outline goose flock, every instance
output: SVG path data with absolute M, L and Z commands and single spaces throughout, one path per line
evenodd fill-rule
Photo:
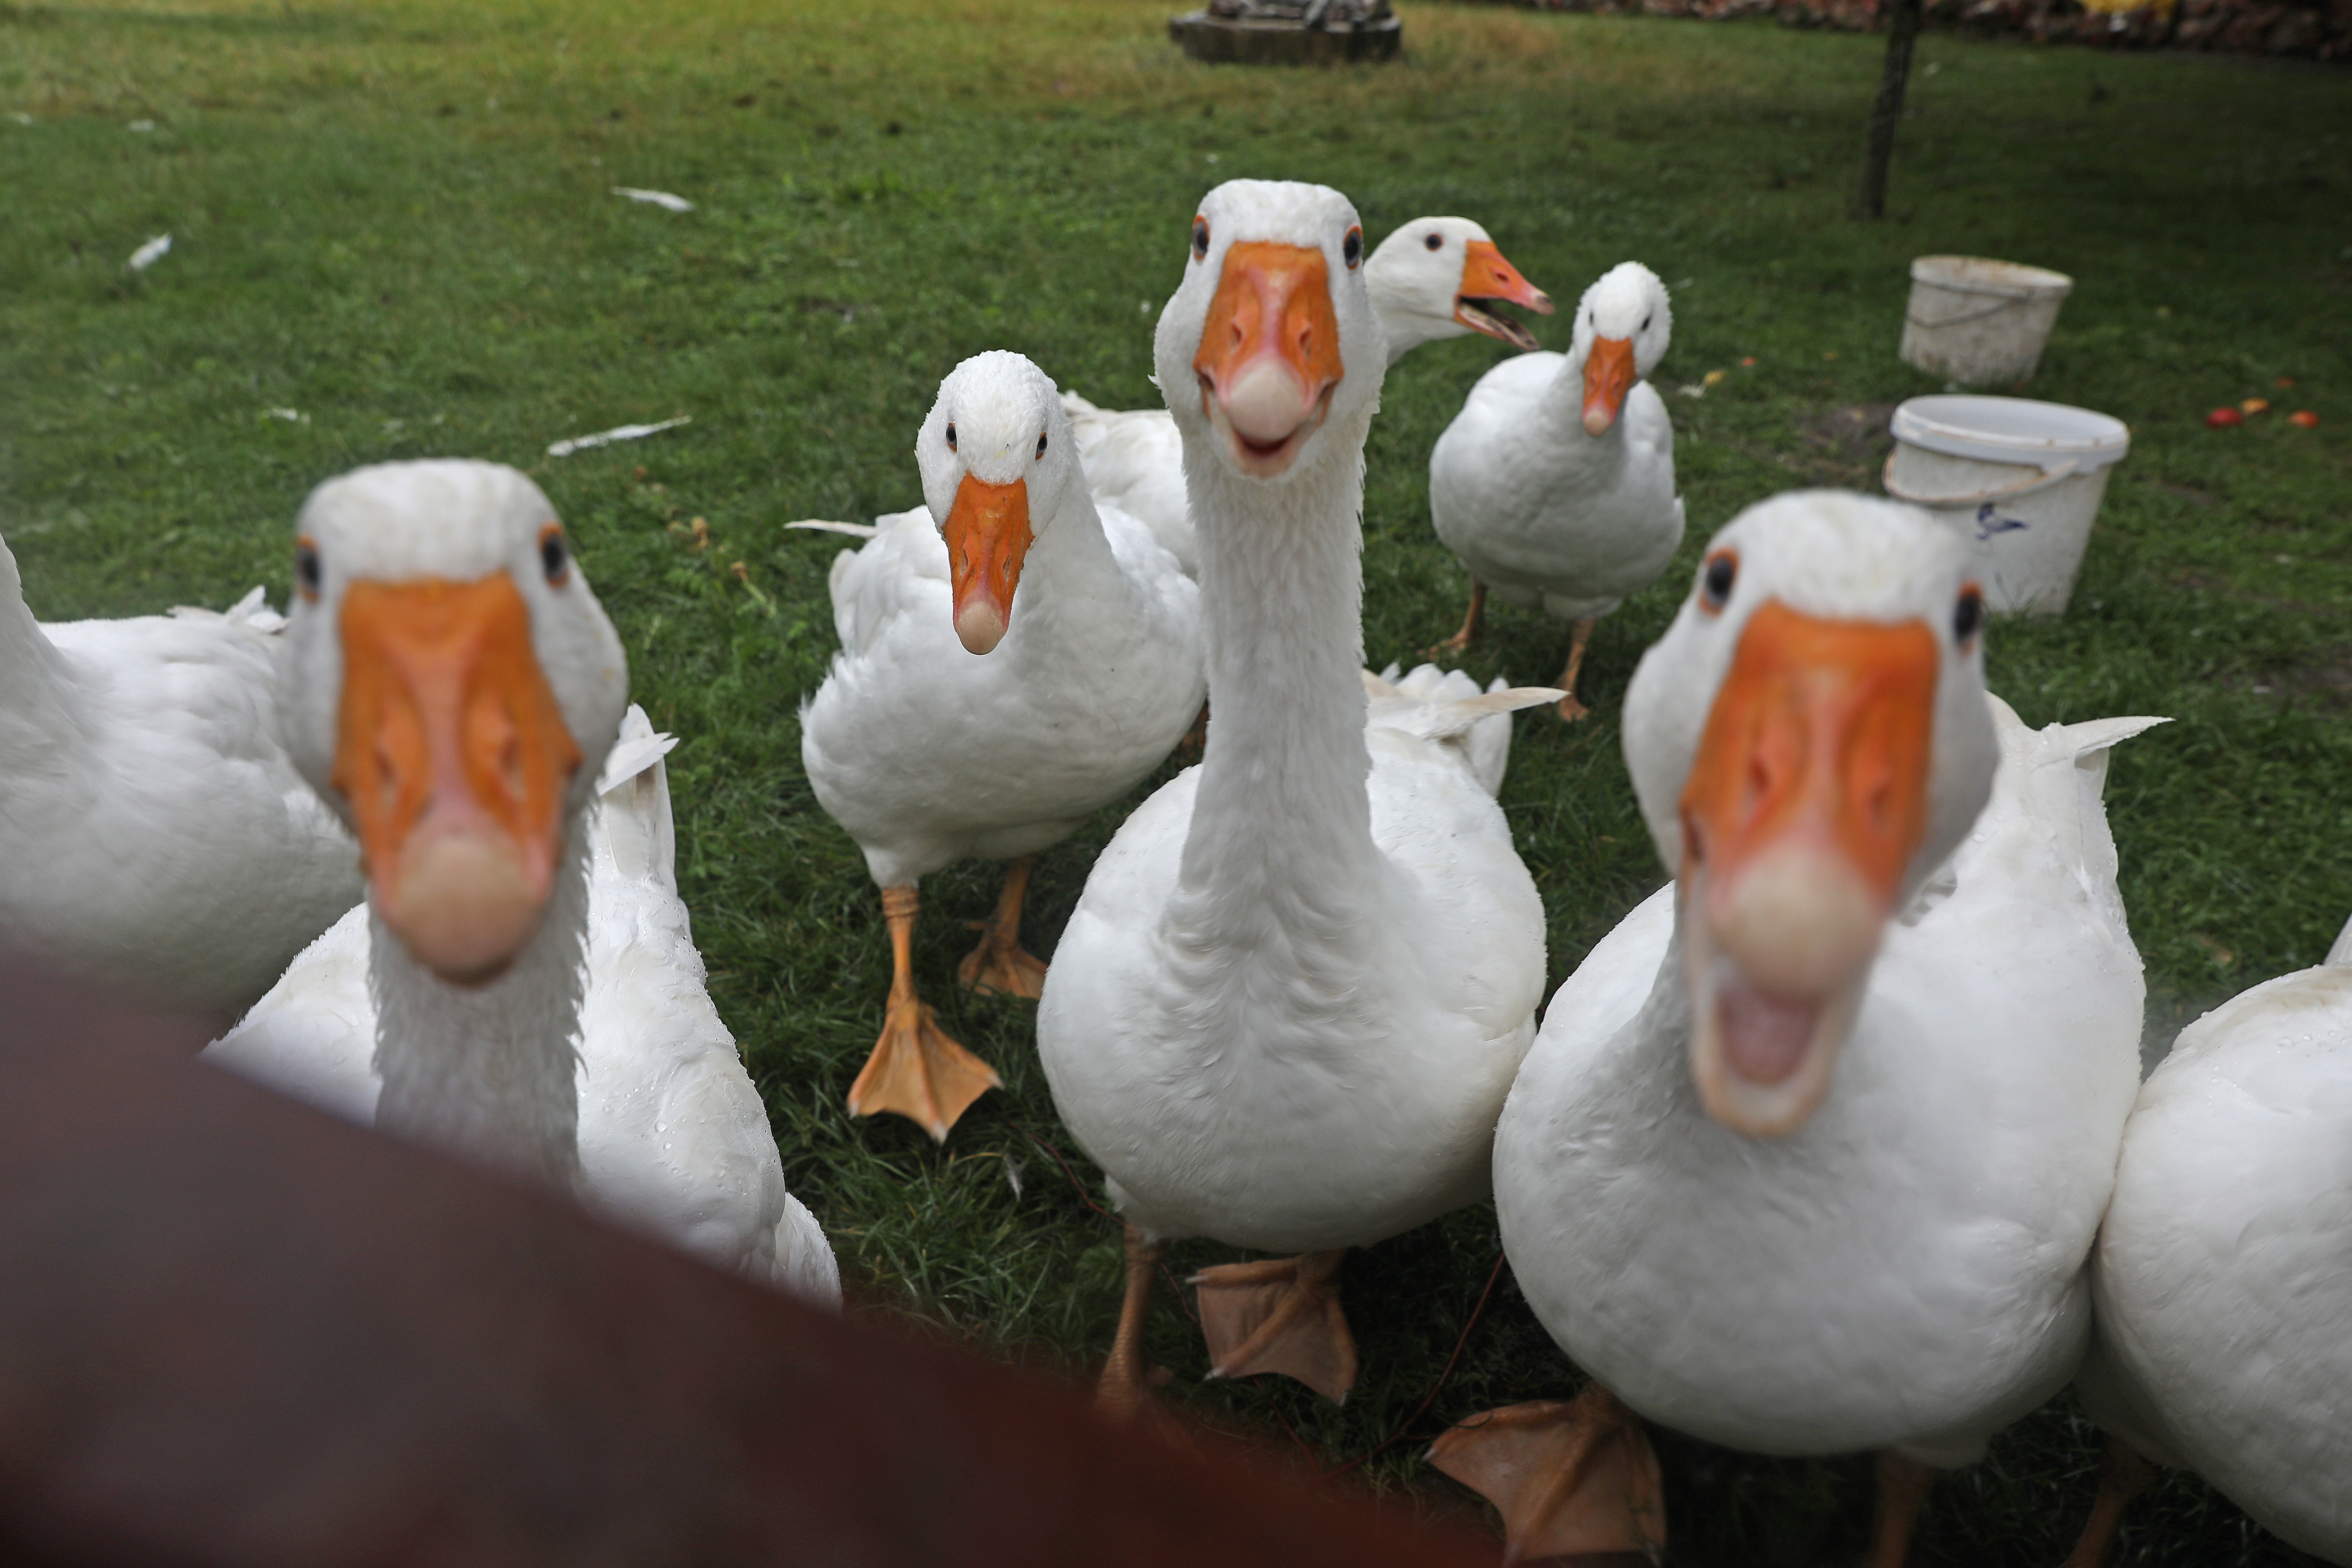
M 1206 193 L 1152 345 L 1164 410 L 1103 411 L 1003 350 L 955 366 L 914 435 L 924 507 L 874 521 L 796 524 L 853 536 L 828 580 L 841 652 L 801 712 L 803 761 L 820 803 L 865 853 L 892 941 L 893 982 L 848 1111 L 902 1115 L 941 1142 L 1000 1072 L 941 1030 L 910 963 L 922 877 L 968 859 L 1005 862 L 1003 891 L 958 980 L 1036 1003 L 1035 1045 L 1058 1112 L 1125 1223 L 1128 1281 L 1097 1400 L 1118 1419 L 1155 1407 L 1141 1342 L 1168 1244 L 1200 1237 L 1268 1255 L 1192 1279 L 1213 1376 L 1282 1374 L 1344 1400 L 1360 1373 L 1339 1286 L 1342 1255 L 1492 1197 L 1518 1287 L 1589 1386 L 1457 1422 L 1429 1457 L 1500 1509 L 1512 1558 L 1664 1549 L 1668 1517 L 1648 1424 L 1766 1455 L 1878 1454 L 1874 1564 L 1900 1564 L 1934 1480 L 2071 1383 L 2112 1444 L 2075 1563 L 2099 1563 L 2152 1466 L 2191 1468 L 2302 1551 L 2352 1563 L 2352 932 L 2322 966 L 2261 984 L 2199 1021 L 2141 1082 L 2142 983 L 2101 798 L 2111 749 L 2161 719 L 2125 716 L 2032 730 L 1985 685 L 1986 605 L 1960 539 L 1910 507 L 1830 490 L 1763 498 L 1718 529 L 1622 700 L 1628 782 L 1670 880 L 1597 945 L 1546 1004 L 1545 907 L 1497 801 L 1518 708 L 1584 716 L 1574 689 L 1595 621 L 1666 572 L 1685 535 L 1666 405 L 1646 381 L 1670 343 L 1667 288 L 1626 261 L 1580 298 L 1566 354 L 1546 354 L 1500 305 L 1552 308 L 1474 222 L 1418 218 L 1370 251 L 1348 198 L 1311 184 L 1234 180 Z M 295 519 L 291 606 L 43 626 L 0 549 L 0 945 L 220 1021 L 206 1060 L 327 1113 L 498 1168 L 763 1284 L 837 1304 L 840 1276 L 819 1221 L 790 1191 L 761 1095 L 709 998 L 677 880 L 663 736 L 630 701 L 627 659 L 549 497 L 510 467 L 447 459 L 368 466 L 319 485 Z M 1388 367 L 1419 344 L 1475 331 L 1522 350 L 1478 380 L 1429 459 L 1430 516 L 1472 584 L 1454 653 L 1480 635 L 1487 595 L 1573 622 L 1557 685 L 1481 688 L 1459 669 L 1362 667 L 1363 449 Z M 1154 774 L 1192 731 L 1200 758 L 1132 810 L 1093 867 L 1049 966 L 1020 936 L 1035 858 Z

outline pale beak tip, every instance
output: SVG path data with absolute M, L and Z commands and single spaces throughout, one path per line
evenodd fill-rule
M 1589 436 L 1598 437 L 1606 434 L 1614 422 L 1614 415 L 1605 408 L 1593 407 L 1586 409 L 1582 417 L 1582 426 Z
M 1528 303 L 1528 308 L 1539 314 L 1548 316 L 1553 314 L 1555 310 L 1554 303 L 1549 295 L 1539 290 L 1534 292 L 1532 299 Z
M 451 984 L 470 987 L 484 984 L 506 972 L 535 928 L 548 892 L 534 882 L 510 847 L 477 834 L 437 836 L 404 855 L 397 872 L 397 896 L 385 910 L 387 922 L 417 961 Z
M 984 600 L 975 599 L 963 606 L 956 614 L 955 628 L 960 641 L 967 651 L 976 655 L 988 654 L 1000 643 L 1009 629 L 1006 618 L 997 607 Z

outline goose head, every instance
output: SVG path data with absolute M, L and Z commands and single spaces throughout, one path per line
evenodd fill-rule
M 1750 1137 L 1783 1136 L 1801 1127 L 1826 1096 L 1836 1057 L 1857 1014 L 1885 927 L 1964 839 L 1988 798 L 1999 752 L 1981 674 L 1984 605 L 1958 540 L 1914 508 L 1838 491 L 1788 494 L 1749 507 L 1710 541 L 1690 595 L 1665 636 L 1644 655 L 1625 700 L 1624 749 L 1648 828 L 1676 880 L 1693 1024 L 1690 1067 L 1707 1114 Z
M 1521 323 L 1485 308 L 1505 300 L 1549 316 L 1554 309 L 1550 298 L 1532 286 L 1503 255 L 1480 225 L 1461 217 L 1436 216 L 1416 219 L 1391 232 L 1363 266 L 1367 282 L 1388 338 L 1391 361 L 1416 344 L 1477 331 L 1523 350 L 1536 349 L 1537 340 Z
M 1354 446 L 1374 410 L 1385 368 L 1385 343 L 1365 280 L 1361 224 L 1348 199 L 1330 188 L 1297 183 L 1233 181 L 1208 192 L 1192 221 L 1186 273 L 1160 318 L 1155 342 L 1157 379 L 1189 444 L 1204 441 L 1229 472 L 1260 481 L 1283 479 Z
M 1070 500 L 1087 497 L 1074 438 L 1055 385 L 1032 361 L 1014 352 L 991 351 L 965 360 L 948 375 L 917 437 L 917 457 L 928 505 L 947 545 L 950 566 L 954 627 L 964 648 L 977 655 L 992 652 L 1008 632 L 1025 558 L 1035 538 L 1052 530 Z
M 1619 420 L 1633 386 L 1649 375 L 1667 350 L 1671 330 L 1671 307 L 1666 287 L 1653 271 L 1631 260 L 1608 271 L 1583 294 L 1576 311 L 1570 360 L 1583 368 L 1582 424 L 1589 436 L 1601 436 Z
M 360 841 L 372 904 L 418 961 L 448 982 L 477 986 L 502 974 L 539 927 L 557 872 L 626 708 L 627 674 L 622 645 L 584 579 L 550 501 L 530 479 L 511 468 L 478 461 L 427 461 L 368 466 L 323 484 L 311 493 L 297 519 L 296 588 L 278 696 L 291 759 Z

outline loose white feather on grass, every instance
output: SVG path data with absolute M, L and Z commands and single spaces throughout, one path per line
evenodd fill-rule
M 674 213 L 685 213 L 694 210 L 694 204 L 691 201 L 670 193 L 653 190 L 622 186 L 611 187 L 612 193 L 637 202 L 657 205 Z
M 673 419 L 650 424 L 628 424 L 577 437 L 556 441 L 546 448 L 547 455 L 561 457 L 580 451 L 644 438 L 691 422 L 691 416 L 680 416 Z

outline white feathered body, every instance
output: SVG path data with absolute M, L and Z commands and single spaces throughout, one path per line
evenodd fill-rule
M 1649 1417 L 1715 1442 L 1759 1452 L 1807 1456 L 1895 1446 L 1933 1464 L 1967 1463 L 1991 1433 L 2049 1397 L 2072 1376 L 2091 1332 L 2086 1256 L 2112 1184 L 2116 1150 L 2136 1083 L 2144 980 L 2116 888 L 2116 855 L 2099 800 L 2107 747 L 2155 720 L 2116 719 L 2030 732 L 1995 698 L 2001 754 L 1991 799 L 1967 841 L 1885 936 L 1826 1101 L 1796 1134 L 1775 1141 L 1744 1137 L 1705 1115 L 1688 1067 L 1689 1010 L 1671 883 L 1604 938 L 1556 996 L 1500 1122 L 1496 1151 L 1497 1209 L 1516 1275 L 1538 1316 L 1577 1363 Z
M 1370 732 L 1372 838 L 1382 858 L 1369 906 L 1268 912 L 1260 951 L 1217 959 L 1196 950 L 1200 935 L 1159 920 L 1176 892 L 1200 769 L 1170 782 L 1120 828 L 1065 933 L 1055 971 L 1077 982 L 1049 981 L 1038 1030 L 1058 1109 L 1088 1155 L 1108 1171 L 1124 1216 L 1158 1237 L 1200 1236 L 1283 1253 L 1372 1243 L 1483 1197 L 1495 1112 L 1529 1041 L 1543 967 L 1541 902 L 1512 848 L 1502 812 L 1452 747 L 1384 728 Z
M 361 895 L 357 847 L 287 760 L 274 714 L 280 620 L 263 605 L 259 588 L 226 614 L 185 609 L 169 615 L 37 624 L 24 603 L 13 558 L 0 546 L 0 947 L 47 959 L 170 1007 L 230 1019 L 262 994 L 291 958 Z
M 1188 455 L 1190 485 L 1237 515 L 1218 519 L 1202 584 L 1214 695 L 1207 755 L 1130 816 L 1096 866 L 1064 936 L 1039 1008 L 1039 1049 L 1063 1120 L 1108 1176 L 1125 1216 L 1149 1232 L 1287 1252 L 1370 1243 L 1483 1197 L 1494 1118 L 1528 1041 L 1545 969 L 1541 903 L 1473 758 L 1493 755 L 1497 711 L 1528 699 L 1481 696 L 1468 677 L 1420 670 L 1379 697 L 1372 724 L 1360 656 L 1359 467 L 1351 455 L 1266 497 L 1250 493 L 1205 454 Z
M 1203 697 L 1197 589 L 1139 522 L 1105 508 L 1098 526 L 1066 515 L 1042 529 L 1030 553 L 1003 642 L 984 656 L 966 652 L 954 632 L 948 552 L 926 508 L 882 517 L 870 543 L 836 557 L 830 580 L 841 649 L 822 688 L 803 710 L 803 758 L 821 805 L 860 843 L 877 885 L 905 883 L 965 858 L 1006 859 L 1048 848 L 1150 776 L 1196 718 Z
M 2338 961 L 2274 978 L 2241 994 L 2189 1027 L 2144 1085 L 2126 1129 L 2114 1198 L 2101 1233 L 2095 1271 L 2099 1340 L 2080 1386 L 2091 1414 L 2151 1458 L 2192 1468 L 2276 1535 L 2331 1563 L 2352 1563 L 2352 951 Z
M 1432 452 L 1429 503 L 1437 537 L 1501 601 L 1571 620 L 1602 615 L 1663 574 L 1681 543 L 1685 521 L 1674 475 L 1672 424 L 1663 400 L 1645 380 L 1632 387 L 1621 415 L 1601 437 L 1588 435 L 1581 425 L 1582 363 L 1559 353 L 1532 352 L 1504 361 L 1479 380 Z
M 1066 391 L 1060 399 L 1076 439 L 1078 456 L 1098 506 L 1122 511 L 1143 524 L 1160 546 L 1171 553 L 1187 576 L 1198 576 L 1198 542 L 1183 488 L 1181 435 L 1166 409 L 1107 410 Z
M 639 769 L 609 786 L 584 825 L 593 849 L 588 873 L 585 983 L 579 1004 L 577 1120 L 581 1192 L 594 1207 L 711 1261 L 821 1301 L 839 1301 L 838 1269 L 814 1216 L 789 1193 L 765 1107 L 705 988 L 705 969 L 675 885 L 669 802 L 660 752 L 667 745 L 635 709 L 614 755 L 613 770 Z M 377 1070 L 378 1013 L 369 983 L 372 952 L 370 910 L 360 904 L 315 942 L 236 1029 L 206 1050 L 206 1060 L 361 1126 L 373 1124 L 382 1082 Z

